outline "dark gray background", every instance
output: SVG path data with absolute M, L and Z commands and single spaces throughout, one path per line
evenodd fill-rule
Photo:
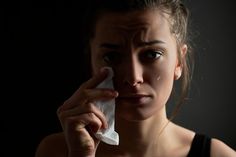
M 81 41 L 81 27 L 80 22 L 82 18 L 83 5 L 73 1 L 44 1 L 23 2 L 25 1 L 6 4 L 6 7 L 0 9 L 1 13 L 0 19 L 4 22 L 1 26 L 3 41 L 1 46 L 4 47 L 1 59 L 6 62 L 2 62 L 3 72 L 2 77 L 4 97 L 2 105 L 3 106 L 1 115 L 4 120 L 2 132 L 5 145 L 3 154 L 6 156 L 15 156 L 21 154 L 24 156 L 33 156 L 36 148 L 40 140 L 45 136 L 51 133 L 62 130 L 56 116 L 56 110 L 73 92 L 80 84 L 83 80 L 83 59 L 79 54 L 82 48 Z M 187 3 L 191 10 L 191 23 L 194 34 L 194 47 L 196 64 L 189 101 L 183 105 L 175 120 L 175 122 L 185 127 L 208 135 L 220 139 L 236 150 L 236 128 L 235 79 L 235 69 L 236 65 L 235 56 L 235 45 L 236 30 L 234 1 L 220 1 L 188 0 Z
M 202 1 L 204 0 L 192 1 L 188 1 L 192 14 L 192 27 L 194 31 L 197 30 L 195 41 L 196 41 L 196 45 L 194 45 L 195 50 L 196 66 L 192 86 L 191 96 L 189 102 L 183 106 L 181 111 L 176 121 L 186 127 L 196 131 L 206 133 L 211 136 L 222 140 L 236 150 L 236 120 L 235 89 L 236 85 L 235 72 L 236 65 L 235 58 L 235 46 L 236 24 L 235 11 L 233 1 Z

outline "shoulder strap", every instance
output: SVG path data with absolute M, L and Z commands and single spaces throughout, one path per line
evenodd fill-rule
M 210 152 L 211 138 L 210 138 L 207 136 L 203 134 L 196 133 L 192 142 L 191 147 L 189 153 L 187 157 L 210 157 Z

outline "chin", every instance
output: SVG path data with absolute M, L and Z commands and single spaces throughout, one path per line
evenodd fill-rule
M 141 107 L 139 108 L 135 108 L 128 110 L 122 110 L 118 108 L 117 107 L 116 113 L 116 117 L 119 118 L 120 118 L 127 121 L 136 122 L 142 121 L 146 120 L 155 115 L 155 113 L 156 113 L 154 109 L 151 109 L 151 110 L 147 108 Z

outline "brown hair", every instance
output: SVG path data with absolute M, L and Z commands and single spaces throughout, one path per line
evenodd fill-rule
M 176 108 L 174 109 L 170 119 L 173 119 L 183 103 L 184 103 L 188 94 L 193 66 L 193 60 L 191 48 L 188 31 L 188 27 L 189 11 L 181 0 L 93 0 L 89 2 L 89 6 L 84 19 L 86 22 L 85 30 L 84 33 L 86 33 L 85 40 L 85 46 L 86 44 L 85 50 L 87 57 L 88 61 L 90 61 L 90 51 L 89 44 L 90 39 L 94 37 L 94 28 L 99 17 L 103 14 L 110 12 L 122 12 L 120 13 L 135 11 L 139 10 L 154 9 L 159 9 L 168 14 L 169 18 L 171 32 L 175 35 L 177 43 L 178 49 L 179 51 L 182 44 L 188 44 L 188 51 L 185 57 L 186 58 L 182 58 L 178 50 L 178 56 L 181 63 L 183 67 L 182 75 L 179 81 L 180 85 L 179 93 L 174 90 L 173 89 L 172 96 L 178 93 L 178 99 Z M 90 62 L 89 63 L 88 67 L 91 68 Z

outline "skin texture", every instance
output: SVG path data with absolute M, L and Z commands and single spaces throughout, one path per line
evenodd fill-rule
M 89 80 L 81 85 L 77 91 L 59 108 L 57 112 L 63 129 L 63 133 L 54 134 L 47 137 L 40 143 L 36 153 L 36 157 L 95 157 L 134 157 L 147 157 L 151 156 L 162 157 L 182 157 L 187 156 L 195 133 L 192 131 L 179 126 L 169 121 L 166 115 L 166 103 L 168 100 L 175 80 L 179 79 L 183 68 L 178 59 L 177 49 L 181 52 L 181 57 L 184 58 L 188 47 L 184 44 L 177 48 L 175 36 L 170 33 L 170 27 L 168 21 L 168 15 L 164 14 L 157 10 L 147 10 L 124 13 L 111 13 L 103 15 L 99 18 L 95 28 L 95 36 L 90 40 L 91 54 L 91 63 L 93 71 L 93 77 Z M 107 100 L 116 98 L 116 119 L 115 128 L 120 137 L 120 144 L 116 146 L 107 145 L 97 140 L 93 135 L 97 130 L 108 127 L 105 117 L 101 111 L 94 106 L 95 101 L 100 100 Z M 230 148 L 218 140 L 212 139 L 211 157 L 235 157 L 235 151 Z M 107 70 L 101 70 L 104 66 L 109 66 L 113 68 L 114 72 L 114 82 L 115 90 L 107 89 L 94 89 L 107 75 Z
M 120 144 L 118 152 L 122 154 L 126 154 L 126 149 L 131 150 L 128 154 L 148 156 L 149 153 L 153 155 L 158 153 L 153 151 L 157 144 L 150 142 L 153 138 L 157 140 L 158 134 L 168 121 L 166 116 L 165 105 L 170 95 L 174 81 L 181 72 L 181 66 L 178 61 L 177 52 L 177 46 L 174 36 L 170 33 L 169 24 L 167 20 L 168 16 L 157 11 L 152 10 L 144 13 L 137 12 L 133 12 L 124 17 L 119 14 L 112 14 L 101 17 L 97 24 L 95 37 L 91 41 L 92 63 L 92 68 L 96 74 L 102 66 L 111 66 L 115 74 L 114 81 L 115 89 L 120 93 L 116 100 L 117 130 L 121 136 L 121 141 L 126 141 Z M 181 50 L 183 56 L 186 52 L 187 48 L 184 44 Z M 135 150 L 133 147 L 138 141 L 140 144 Z M 127 132 L 127 130 L 137 130 L 134 132 Z
M 91 43 L 92 50 L 92 68 L 96 74 L 102 66 L 111 66 L 115 72 L 114 82 L 116 89 L 119 93 L 119 96 L 117 100 L 117 113 L 127 120 L 142 120 L 149 117 L 165 105 L 171 92 L 173 84 L 175 70 L 180 70 L 177 58 L 177 49 L 175 39 L 170 33 L 169 28 L 169 24 L 164 16 L 156 16 L 153 14 L 147 16 L 137 15 L 139 13 L 135 12 L 125 18 L 122 16 L 112 14 L 109 16 L 101 17 L 97 24 L 95 36 Z M 146 105 L 141 105 L 138 107 L 123 99 L 121 99 L 135 93 L 150 96 Z M 103 56 L 113 58 L 108 62 L 104 62 Z M 107 31 L 106 35 L 103 31 Z M 158 43 L 151 44 L 156 41 Z M 112 49 L 110 45 L 114 45 Z M 130 18 L 132 17 L 138 17 L 136 18 Z

